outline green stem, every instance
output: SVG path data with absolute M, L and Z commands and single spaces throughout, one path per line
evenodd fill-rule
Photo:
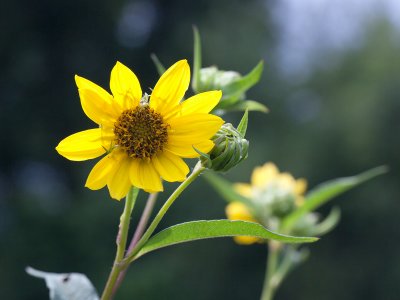
M 275 284 L 276 284 L 275 289 L 277 289 L 288 274 L 291 269 L 293 268 L 294 264 L 292 260 L 293 256 L 295 253 L 298 246 L 299 245 L 287 245 L 286 248 L 286 252 L 285 250 L 282 254 L 282 259 L 280 263 L 279 267 L 276 271 L 274 276 L 274 280 Z
M 204 168 L 199 161 L 194 168 L 192 172 L 186 180 L 180 184 L 180 185 L 171 195 L 161 208 L 148 228 L 136 245 L 126 256 L 126 257 L 121 263 L 122 266 L 126 266 L 135 259 L 135 255 L 136 256 L 155 230 L 167 211 L 181 193 L 200 175 L 205 168 Z
M 117 246 L 117 250 L 115 260 L 107 282 L 102 295 L 101 300 L 107 300 L 112 299 L 112 293 L 114 285 L 117 279 L 119 274 L 124 268 L 120 264 L 124 257 L 129 227 L 131 215 L 139 190 L 138 188 L 132 187 L 128 193 L 126 197 L 124 210 L 120 218 L 120 222 L 119 229 L 116 241 Z
M 143 233 L 146 228 L 149 219 L 156 201 L 158 193 L 150 193 L 146 203 L 146 205 L 141 217 L 134 234 L 129 246 L 127 250 L 127 254 L 131 252 L 131 251 L 135 246 L 143 234 Z M 128 269 L 128 267 L 127 267 L 122 271 L 121 271 L 113 288 L 112 296 L 113 295 L 114 295 L 118 289 L 124 279 L 125 276 Z
M 268 242 L 269 249 L 267 263 L 266 273 L 261 298 L 261 300 L 272 300 L 275 293 L 277 287 L 274 276 L 277 268 L 279 255 L 281 247 L 280 243 L 273 241 Z

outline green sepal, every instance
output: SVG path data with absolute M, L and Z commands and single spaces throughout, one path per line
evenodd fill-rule
M 246 108 L 245 112 L 239 124 L 236 129 L 241 135 L 244 139 L 247 130 L 248 122 L 248 109 Z
M 135 259 L 145 254 L 158 249 L 181 243 L 210 238 L 244 236 L 250 236 L 267 240 L 274 240 L 285 243 L 308 243 L 317 241 L 319 238 L 309 237 L 296 237 L 275 233 L 256 223 L 244 221 L 218 220 L 201 220 L 178 224 L 163 230 L 150 238 L 135 257 Z
M 166 69 L 162 63 L 160 61 L 157 56 L 153 53 L 152 55 L 151 53 L 151 58 L 156 67 L 157 71 L 160 76 L 166 71 Z
M 308 213 L 316 209 L 335 197 L 360 184 L 387 172 L 388 168 L 385 166 L 380 166 L 367 171 L 355 176 L 341 178 L 332 180 L 321 184 L 306 194 L 304 203 L 300 207 L 285 218 L 282 223 L 282 232 L 289 232 L 298 219 Z
M 222 170 L 222 172 L 225 170 L 229 170 L 232 166 L 232 161 L 234 161 L 235 155 L 235 148 L 236 148 L 234 143 L 229 143 L 228 138 L 225 138 L 225 144 L 224 142 L 222 146 L 223 148 L 222 153 L 217 157 L 212 160 L 212 168 L 218 170 Z
M 201 160 L 202 164 L 207 168 L 210 168 L 212 165 L 212 161 L 209 155 L 208 154 L 201 151 L 194 147 L 192 148 L 199 154 L 202 159 Z

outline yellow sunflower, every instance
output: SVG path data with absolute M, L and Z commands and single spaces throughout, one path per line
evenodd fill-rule
M 283 198 L 287 195 L 292 196 L 295 200 L 296 205 L 301 205 L 303 201 L 303 194 L 305 193 L 307 186 L 307 181 L 302 178 L 296 180 L 291 174 L 285 172 L 281 173 L 274 163 L 269 162 L 261 166 L 255 168 L 252 173 L 251 180 L 251 184 L 243 183 L 236 183 L 234 186 L 237 192 L 246 197 L 254 199 L 260 202 L 267 200 L 271 197 L 276 197 Z M 266 195 L 267 199 L 264 199 Z
M 250 222 L 258 223 L 258 222 L 252 215 L 247 207 L 243 203 L 237 202 L 232 202 L 227 205 L 225 211 L 228 218 L 228 219 L 233 220 L 249 221 Z M 236 243 L 244 245 L 249 245 L 257 242 L 261 240 L 260 239 L 255 237 L 249 236 L 236 236 L 232 238 L 234 239 Z
M 266 163 L 263 165 L 254 169 L 251 178 L 251 184 L 245 183 L 238 183 L 234 184 L 235 190 L 240 194 L 248 198 L 255 203 L 257 207 L 266 209 L 270 214 L 270 210 L 275 211 L 271 206 L 280 207 L 280 210 L 290 209 L 290 202 L 299 207 L 304 201 L 304 196 L 307 186 L 306 180 L 301 178 L 296 180 L 290 173 L 281 173 L 274 163 Z M 226 213 L 229 220 L 241 220 L 262 223 L 254 218 L 247 206 L 239 202 L 230 202 L 226 208 Z M 233 239 L 239 244 L 252 244 L 261 240 L 257 238 L 244 236 L 240 236 Z M 259 215 L 264 215 L 262 211 Z
M 143 93 L 136 75 L 128 68 L 118 61 L 112 70 L 110 80 L 110 87 L 112 94 L 90 81 L 76 75 L 75 79 L 78 89 L 83 110 L 88 117 L 98 125 L 98 127 L 76 133 L 62 140 L 56 148 L 59 154 L 73 161 L 81 161 L 95 158 L 106 154 L 92 169 L 87 179 L 85 186 L 93 190 L 100 189 L 107 185 L 112 198 L 119 200 L 125 197 L 132 185 L 150 192 L 163 191 L 162 179 L 170 182 L 184 181 L 190 169 L 182 158 L 194 158 L 200 155 L 193 149 L 195 148 L 207 154 L 214 146 L 211 139 L 224 122 L 221 118 L 209 113 L 218 103 L 222 95 L 221 91 L 210 91 L 198 94 L 181 102 L 189 85 L 190 77 L 190 69 L 186 60 L 181 60 L 170 67 L 160 78 L 149 96 Z

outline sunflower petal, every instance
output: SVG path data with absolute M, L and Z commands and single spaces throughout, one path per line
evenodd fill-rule
M 110 194 L 113 199 L 119 200 L 126 196 L 128 192 L 131 187 L 131 182 L 129 176 L 130 166 L 131 160 L 125 153 L 123 155 L 116 157 L 117 160 L 114 174 L 110 175 L 109 179 L 107 183 Z
M 168 143 L 175 144 L 180 144 L 185 143 L 190 145 L 199 142 L 209 139 L 219 130 L 221 126 L 224 122 L 220 117 L 214 115 L 208 114 L 191 114 L 189 115 L 183 116 L 171 119 L 169 122 L 171 128 L 168 134 Z
M 153 90 L 150 100 L 150 106 L 163 115 L 167 115 L 170 110 L 175 108 L 183 97 L 185 93 L 188 88 L 190 80 L 190 69 L 188 64 L 186 60 L 180 60 L 172 66 L 161 76 Z
M 151 162 L 148 162 L 143 160 L 140 165 L 139 172 L 142 178 L 143 185 L 143 189 L 148 192 L 154 192 L 163 191 L 163 187 L 162 185 L 160 176 Z
M 159 174 L 153 165 L 152 162 L 143 160 L 135 159 L 132 163 L 130 169 L 130 179 L 133 185 L 143 189 L 147 192 L 156 192 L 163 191 L 163 187 L 161 181 L 160 175 Z
M 251 177 L 251 184 L 257 187 L 262 187 L 264 186 L 273 179 L 277 177 L 279 173 L 279 171 L 275 164 L 271 163 L 265 163 L 263 166 L 257 167 L 253 170 Z
M 303 195 L 307 189 L 307 183 L 306 179 L 302 178 L 300 178 L 296 180 L 295 187 L 295 191 L 297 195 Z
M 235 183 L 234 186 L 235 191 L 239 193 L 241 195 L 245 197 L 251 198 L 250 197 L 252 196 L 252 188 L 250 184 L 244 183 Z
M 154 165 L 156 169 L 163 179 L 170 182 L 180 181 L 180 182 L 185 180 L 186 176 L 189 172 L 189 168 L 185 162 L 181 158 L 177 156 L 167 152 L 163 152 L 152 159 Z
M 129 172 L 129 177 L 132 185 L 139 188 L 143 188 L 143 184 L 139 173 L 140 160 L 138 159 L 132 159 Z
M 242 203 L 240 202 L 231 202 L 226 206 L 225 211 L 227 216 L 229 220 L 240 220 L 252 222 L 257 222 L 251 214 L 247 207 Z
M 101 128 L 91 129 L 79 132 L 71 135 L 61 141 L 56 148 L 57 152 L 61 155 L 65 157 L 70 160 L 77 161 L 81 161 L 95 158 L 105 153 L 106 151 L 102 143 L 103 142 L 102 137 Z
M 236 236 L 232 238 L 234 239 L 234 240 L 237 244 L 244 245 L 250 245 L 261 241 L 262 240 L 255 237 L 247 236 Z
M 206 153 L 210 152 L 213 147 L 214 147 L 214 143 L 210 140 L 207 140 L 202 142 L 193 144 L 194 145 L 186 144 L 168 144 L 165 146 L 165 150 L 170 152 L 171 153 L 184 158 L 195 158 L 200 156 L 199 153 L 194 150 L 194 148 L 201 151 L 201 152 Z
M 218 103 L 222 95 L 222 91 L 210 91 L 201 93 L 191 97 L 183 102 L 182 103 L 182 115 L 186 115 L 196 113 L 209 113 Z
M 110 154 L 101 159 L 93 168 L 90 173 L 87 179 L 85 186 L 92 190 L 97 190 L 103 188 L 107 183 L 110 177 L 110 176 L 114 175 L 115 171 L 118 166 L 119 159 L 118 161 L 114 155 Z
M 138 105 L 142 96 L 142 91 L 138 79 L 134 73 L 127 67 L 118 61 L 111 72 L 110 83 L 110 88 L 115 98 L 115 99 L 123 110 L 133 107 Z
M 94 83 L 82 77 L 75 75 L 75 81 L 77 85 L 80 97 L 81 103 L 82 108 L 85 113 L 91 120 L 100 125 L 112 122 L 116 119 L 117 113 L 112 104 L 113 99 L 111 95 L 105 90 Z

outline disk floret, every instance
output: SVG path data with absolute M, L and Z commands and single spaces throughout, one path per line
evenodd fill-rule
M 168 124 L 164 123 L 162 116 L 147 105 L 140 105 L 134 108 L 123 111 L 117 120 L 114 125 L 114 132 L 116 139 L 116 145 L 120 147 L 126 151 L 129 157 L 143 159 L 149 159 L 162 150 L 168 139 Z

